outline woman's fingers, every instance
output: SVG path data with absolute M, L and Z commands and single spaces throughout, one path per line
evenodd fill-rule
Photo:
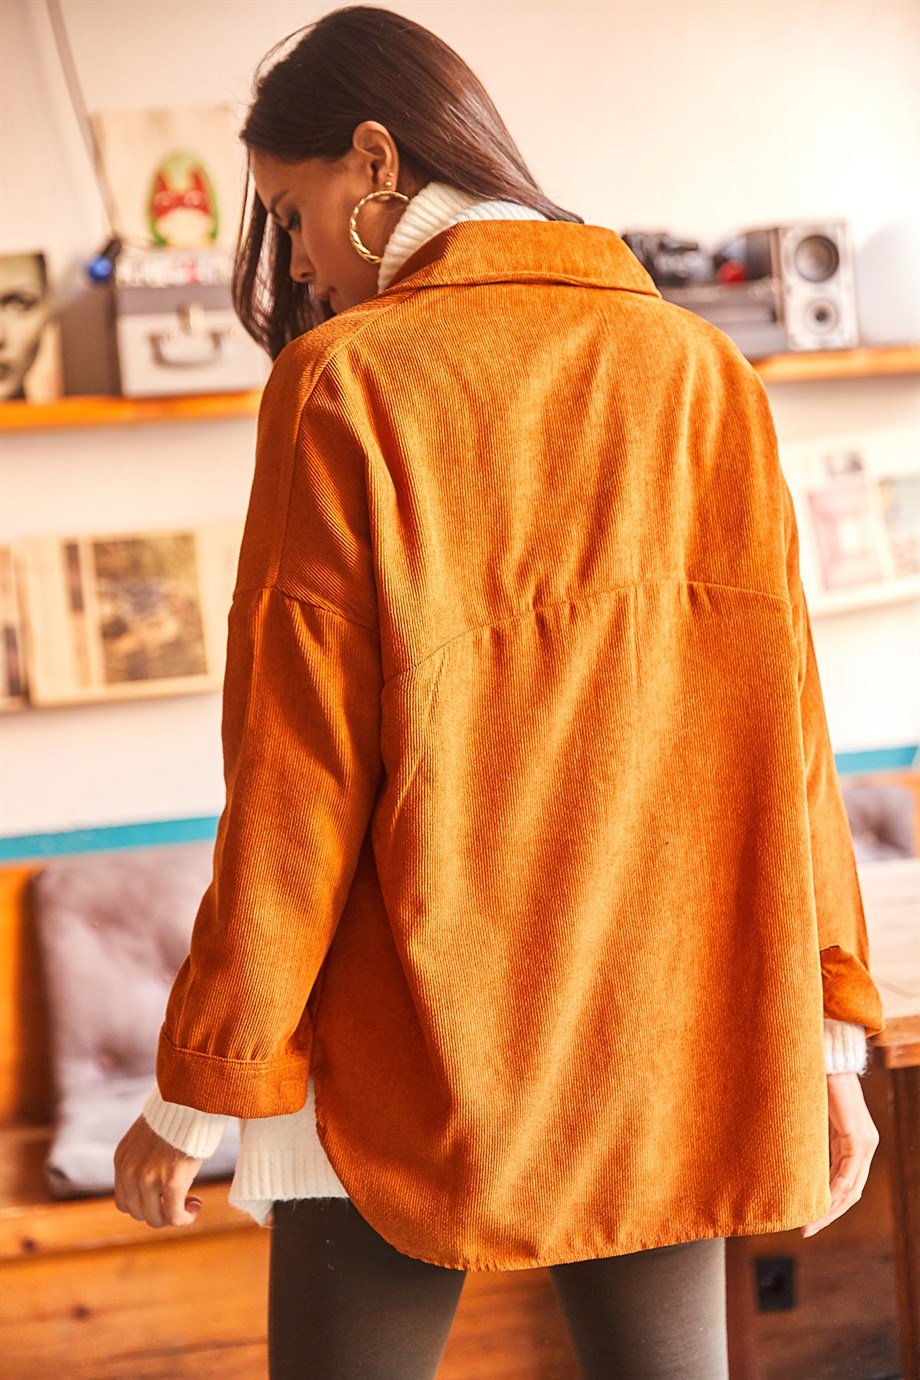
M 865 1147 L 843 1152 L 832 1167 L 830 1185 L 832 1201 L 827 1213 L 816 1221 L 801 1228 L 802 1235 L 807 1237 L 815 1233 L 843 1214 L 859 1200 L 869 1172 L 874 1147 Z
M 164 1225 L 187 1225 L 196 1221 L 201 1199 L 187 1197 L 188 1184 L 183 1180 L 167 1184 L 161 1192 L 161 1209 Z M 198 1209 L 188 1209 L 186 1202 L 193 1204 L 198 1203 Z
M 142 1219 L 155 1228 L 160 1228 L 168 1224 L 164 1218 L 161 1202 L 161 1189 L 159 1181 L 155 1177 L 147 1181 L 141 1181 L 139 1185 L 142 1208 Z
M 855 1072 L 827 1076 L 830 1142 L 830 1179 L 831 1205 L 824 1216 L 800 1228 L 801 1234 L 806 1237 L 814 1234 L 847 1211 L 861 1196 L 880 1137 L 866 1106 L 859 1077 Z
M 141 1116 L 122 1139 L 115 1151 L 115 1204 L 117 1209 L 154 1228 L 189 1225 L 196 1221 L 201 1199 L 188 1195 L 188 1190 L 203 1161 L 184 1154 L 158 1136 Z
M 124 1211 L 138 1221 L 145 1221 L 146 1217 L 143 1202 L 143 1197 L 140 1182 L 134 1175 L 126 1173 L 123 1180 L 123 1196 L 125 1204 Z

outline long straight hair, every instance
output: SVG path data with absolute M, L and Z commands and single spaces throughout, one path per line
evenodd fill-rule
M 436 179 L 483 198 L 497 198 L 528 206 L 550 219 L 583 223 L 583 218 L 554 204 L 540 189 L 481 82 L 459 55 L 431 31 L 396 12 L 372 5 L 349 5 L 331 12 L 278 42 L 263 58 L 255 73 L 252 101 L 239 136 L 248 150 L 258 150 L 288 164 L 312 158 L 341 159 L 351 147 L 354 128 L 364 119 L 376 119 L 386 126 L 398 147 L 401 163 L 419 186 Z M 329 307 L 312 301 L 305 285 L 290 278 L 290 239 L 267 213 L 248 179 L 238 237 L 232 284 L 233 306 L 246 330 L 274 360 L 286 344 L 331 316 Z M 293 50 L 263 71 L 264 65 L 292 38 L 300 38 Z

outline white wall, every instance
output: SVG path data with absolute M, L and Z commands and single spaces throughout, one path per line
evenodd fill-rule
M 572 0 L 491 4 L 434 0 L 393 6 L 434 29 L 467 59 L 485 82 L 539 181 L 556 201 L 616 230 L 665 227 L 709 244 L 751 224 L 821 214 L 848 216 L 856 252 L 861 332 L 874 342 L 920 339 L 918 51 L 918 10 L 912 0 L 648 0 L 632 3 L 576 3 Z M 24 713 L 3 720 L 2 831 L 4 835 L 216 814 L 223 803 L 217 694 Z M 255 438 L 254 418 L 5 437 L 3 450 L 1 539 L 37 532 L 114 529 L 244 512 Z M 292 0 L 61 0 L 89 109 L 232 100 L 244 107 L 257 61 L 274 42 L 331 8 Z M 83 260 L 101 244 L 106 228 L 40 0 L 2 0 L 0 250 L 45 249 L 53 276 L 79 286 Z M 821 620 L 815 634 L 834 746 L 846 752 L 916 741 L 920 674 L 916 603 Z M 916 379 L 886 379 L 771 388 L 780 440 L 905 421 L 920 428 Z

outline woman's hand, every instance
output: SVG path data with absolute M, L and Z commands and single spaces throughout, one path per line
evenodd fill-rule
M 847 1211 L 861 1197 L 872 1159 L 879 1142 L 879 1134 L 864 1100 L 859 1075 L 854 1072 L 827 1075 L 830 1142 L 830 1188 L 832 1200 L 829 1210 L 823 1217 L 800 1228 L 801 1234 L 806 1237 L 814 1234 Z
M 140 1115 L 123 1137 L 114 1151 L 115 1179 L 115 1204 L 118 1209 L 153 1227 L 189 1225 L 194 1222 L 201 1207 L 201 1199 L 186 1194 L 203 1161 L 186 1155 L 160 1137 Z

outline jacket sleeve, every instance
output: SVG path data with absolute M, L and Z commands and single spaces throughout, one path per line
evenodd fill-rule
M 379 664 L 374 633 L 273 587 L 236 594 L 230 609 L 222 724 L 226 801 L 218 823 L 212 879 L 200 903 L 193 928 L 189 952 L 171 988 L 158 1046 L 155 1077 L 164 1100 L 226 1115 L 260 1117 L 297 1111 L 306 1100 L 312 1031 L 305 1005 L 332 939 L 349 888 L 376 791 L 379 762 Z
M 284 350 L 262 395 L 255 472 L 228 625 L 221 726 L 226 797 L 217 827 L 211 880 L 197 910 L 187 955 L 170 990 L 157 1048 L 156 1081 L 163 1102 L 222 1116 L 267 1117 L 298 1111 L 306 1102 L 312 1038 L 308 1000 L 340 919 L 369 824 L 382 770 L 379 736 L 382 675 L 361 455 L 339 393 L 303 383 L 308 340 Z
M 884 1029 L 881 996 L 870 975 L 868 938 L 851 832 L 831 744 L 812 637 L 809 613 L 800 577 L 798 529 L 791 494 L 785 477 L 781 475 L 787 584 L 798 656 L 798 685 L 812 863 L 825 1019 L 860 1024 L 871 1037 Z

